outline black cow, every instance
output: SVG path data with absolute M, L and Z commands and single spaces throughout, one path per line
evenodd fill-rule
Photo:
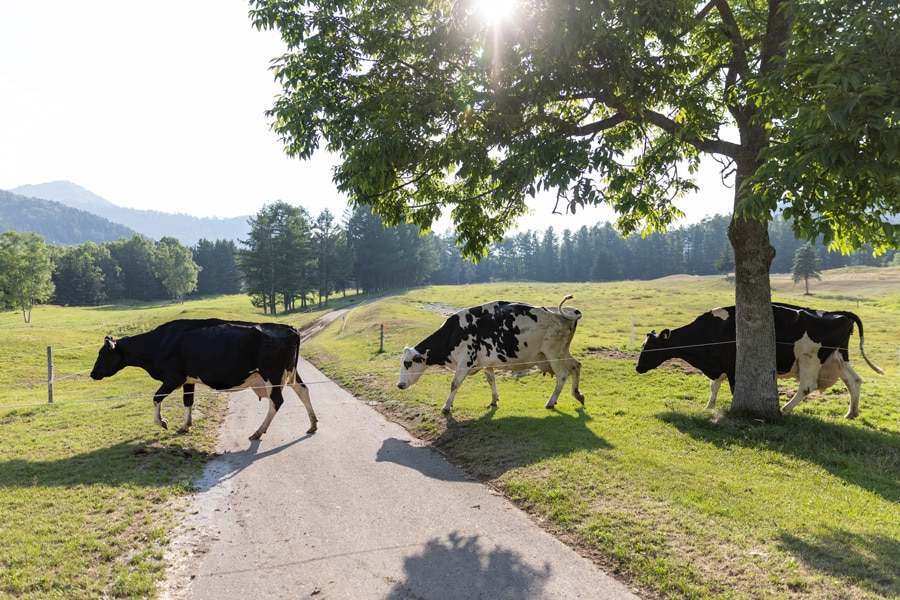
M 166 429 L 169 423 L 161 417 L 160 406 L 165 397 L 182 386 L 186 418 L 178 433 L 187 432 L 191 426 L 195 384 L 200 383 L 217 390 L 228 391 L 251 387 L 258 397 L 270 399 L 268 411 L 261 425 L 249 439 L 256 440 L 264 434 L 283 401 L 282 386 L 289 385 L 305 405 L 311 424 L 308 434 L 317 430 L 317 418 L 312 407 L 307 386 L 301 381 L 296 372 L 300 343 L 299 331 L 287 325 L 268 323 L 254 323 L 213 319 L 182 319 L 169 322 L 147 333 L 115 339 L 107 335 L 90 376 L 96 380 L 111 376 L 128 366 L 141 367 L 152 377 L 162 383 L 154 395 L 154 422 Z
M 854 323 L 858 326 L 860 338 L 859 346 L 862 357 L 873 370 L 880 374 L 885 372 L 869 360 L 864 351 L 863 323 L 856 314 L 846 311 L 820 311 L 774 302 L 772 306 L 776 338 L 776 369 L 779 377 L 792 377 L 800 380 L 796 395 L 782 408 L 782 413 L 788 413 L 812 391 L 829 389 L 840 378 L 850 391 L 850 406 L 845 418 L 853 418 L 859 415 L 859 398 L 862 380 L 849 363 L 848 346 Z M 721 382 L 727 378 L 733 392 L 735 375 L 736 349 L 735 306 L 713 309 L 699 316 L 691 323 L 673 330 L 665 329 L 657 335 L 654 330 L 647 336 L 636 366 L 638 373 L 644 373 L 669 359 L 681 358 L 711 378 L 711 395 L 706 408 L 713 408 Z

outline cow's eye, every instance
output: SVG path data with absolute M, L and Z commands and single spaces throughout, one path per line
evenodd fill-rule
M 412 364 L 412 361 L 404 361 L 404 367 L 407 369 L 411 368 Z
M 414 362 L 419 363 L 423 363 L 425 358 L 420 355 L 418 355 L 413 358 L 413 360 Z

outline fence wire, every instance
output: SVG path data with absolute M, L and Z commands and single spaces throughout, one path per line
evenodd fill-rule
M 141 399 L 153 399 L 154 393 L 133 396 L 125 396 L 61 401 L 57 400 L 13 405 L 0 405 L 0 409 L 6 410 L 39 406 L 115 402 L 131 401 Z M 492 367 L 498 370 L 520 371 L 538 367 L 552 368 L 553 363 L 562 362 L 567 359 L 548 359 L 539 361 L 506 362 L 499 366 Z M 736 344 L 735 339 L 718 342 L 711 342 L 689 345 L 672 346 L 655 349 L 640 349 L 640 352 L 669 352 L 673 351 Z M 86 369 L 76 372 L 53 377 L 52 381 L 45 378 L 34 380 L 32 385 L 39 386 L 49 386 L 57 383 L 76 380 L 92 370 Z M 251 386 L 236 388 L 228 390 L 216 390 L 206 387 L 213 392 L 235 392 L 247 389 L 252 390 L 278 387 L 285 388 L 288 384 L 269 386 Z M 62 348 L 51 348 L 52 354 L 91 347 L 96 347 L 96 343 Z M 422 373 L 421 377 L 444 376 L 454 370 L 431 369 Z M 328 379 L 320 381 L 302 381 L 304 385 L 313 386 L 332 382 Z M 850 350 L 846 347 L 821 346 L 828 350 Z M 372 376 L 360 376 L 352 379 L 361 380 L 368 379 Z M 22 354 L 7 358 L 21 360 Z M 793 345 L 793 342 L 776 342 L 776 344 Z M 472 370 L 484 370 L 479 367 Z M 169 396 L 178 395 L 174 393 Z

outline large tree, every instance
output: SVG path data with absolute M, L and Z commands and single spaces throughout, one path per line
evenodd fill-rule
M 869 241 L 877 249 L 898 244 L 900 229 L 887 221 L 888 214 L 900 211 L 900 10 L 893 0 L 519 0 L 506 19 L 487 19 L 480 9 L 492 0 L 371 1 L 329 0 L 252 0 L 254 24 L 279 30 L 289 49 L 275 64 L 275 76 L 284 89 L 270 113 L 288 154 L 306 159 L 322 145 L 341 157 L 334 181 L 356 204 L 369 205 L 389 223 L 412 222 L 425 229 L 449 209 L 463 250 L 476 257 L 526 210 L 525 199 L 543 190 L 556 190 L 559 207 L 571 210 L 590 204 L 607 203 L 619 213 L 617 227 L 622 233 L 662 231 L 682 215 L 670 201 L 696 188 L 690 177 L 704 154 L 714 155 L 736 179 L 729 238 L 734 249 L 738 362 L 733 409 L 766 419 L 779 417 L 769 274 L 774 254 L 766 225 L 778 210 L 793 218 L 797 235 L 819 235 L 845 251 Z

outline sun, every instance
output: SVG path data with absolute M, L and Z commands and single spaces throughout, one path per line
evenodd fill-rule
M 503 21 L 511 16 L 515 7 L 516 0 L 475 0 L 476 8 L 479 15 L 491 24 L 495 24 Z

